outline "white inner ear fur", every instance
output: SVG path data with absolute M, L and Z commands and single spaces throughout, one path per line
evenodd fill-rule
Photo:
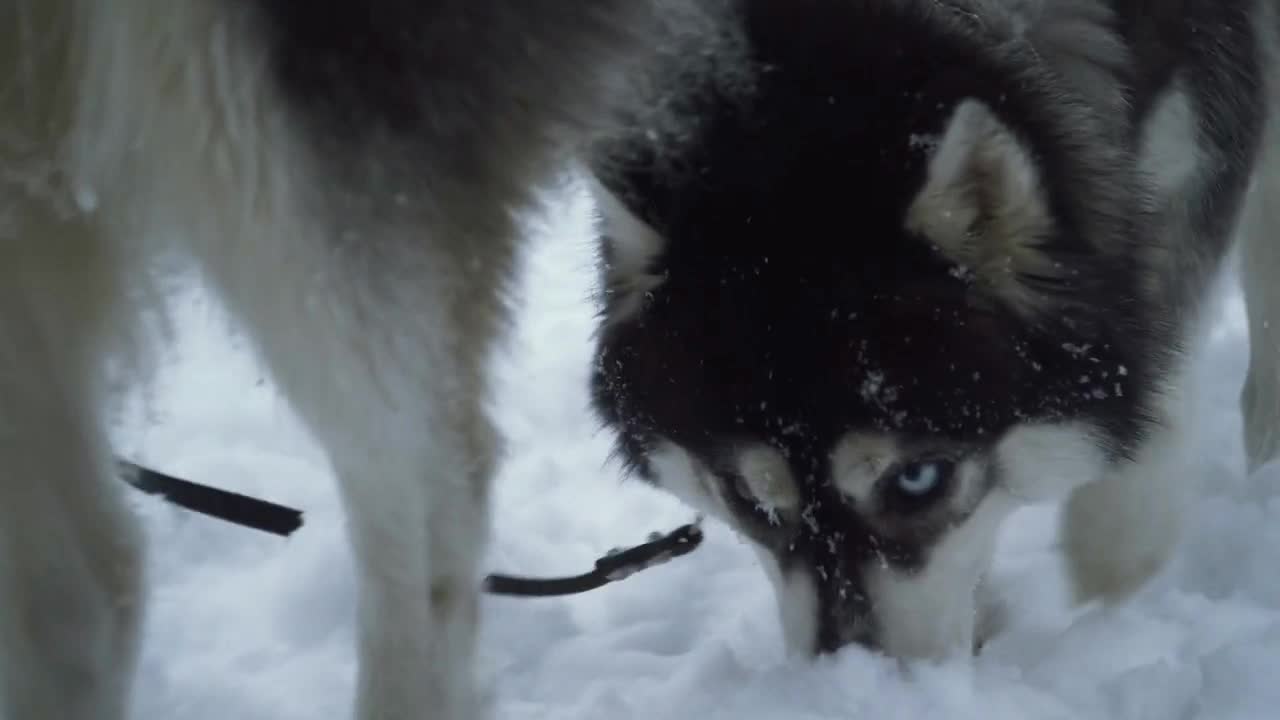
M 1018 278 L 1021 272 L 1050 277 L 1067 272 L 1039 249 L 1039 241 L 1049 235 L 1053 219 L 1035 162 L 1020 140 L 985 105 L 975 100 L 960 101 L 929 161 L 925 184 L 909 207 L 905 222 L 906 230 L 929 239 L 943 255 L 1016 310 L 1027 315 L 1042 309 L 1042 298 Z
M 781 624 L 784 647 L 788 655 L 795 657 L 808 657 L 813 653 L 817 642 L 819 605 L 816 584 L 810 573 L 802 569 L 786 572 L 780 568 L 776 557 L 770 552 L 753 544 L 756 554 L 773 587 Z
M 665 247 L 665 241 L 654 229 L 634 215 L 619 199 L 594 177 L 588 176 L 587 187 L 599 211 L 600 229 L 609 248 L 609 263 L 605 270 L 607 290 L 616 295 L 616 303 L 605 320 L 606 325 L 622 321 L 632 316 L 640 309 L 645 293 L 651 292 L 661 284 L 663 278 L 649 271 L 651 263 Z

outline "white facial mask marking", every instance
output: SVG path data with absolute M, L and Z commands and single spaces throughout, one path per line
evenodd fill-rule
M 871 563 L 862 579 L 874 609 L 879 641 L 887 655 L 908 658 L 940 658 L 951 654 L 971 652 L 979 616 L 978 589 L 988 571 L 1001 523 L 1019 504 L 1054 499 L 1099 476 L 1106 462 L 1088 425 L 1073 423 L 1024 426 L 1010 431 L 995 447 L 993 458 L 1002 483 L 988 491 L 985 487 L 986 464 L 976 460 L 961 461 L 954 482 L 958 483 L 943 501 L 956 510 L 976 507 L 964 522 L 944 533 L 929 551 L 927 565 L 917 573 L 907 575 L 887 563 Z M 783 574 L 769 551 L 755 547 L 774 588 L 787 647 L 794 653 L 809 654 L 815 647 L 818 624 L 818 597 L 814 579 L 805 570 Z M 694 457 L 674 444 L 665 441 L 649 458 L 660 485 L 687 503 L 736 527 L 738 522 L 722 495 L 722 486 Z M 844 439 L 832 454 L 836 486 L 859 505 L 870 508 L 876 480 L 897 457 L 896 443 L 888 437 L 851 436 Z M 758 446 L 738 454 L 737 463 L 751 496 L 771 502 L 778 508 L 799 508 L 800 496 L 782 457 L 770 447 Z
M 888 566 L 872 566 L 867 576 L 866 588 L 874 606 L 880 643 L 885 653 L 895 657 L 941 659 L 954 654 L 971 652 L 978 619 L 977 590 L 988 570 L 1000 525 L 1015 506 L 1011 501 L 997 492 L 992 492 L 963 524 L 946 533 L 930 551 L 928 563 L 920 572 L 909 575 Z
M 798 657 L 811 656 L 816 646 L 818 622 L 818 608 L 817 589 L 807 571 L 802 569 L 784 575 L 770 552 L 758 546 L 754 546 L 761 563 L 772 584 L 780 618 L 783 638 L 788 654 Z

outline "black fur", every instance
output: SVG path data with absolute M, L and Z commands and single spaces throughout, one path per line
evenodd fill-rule
M 503 0 L 377 0 L 372 2 L 265 0 L 243 0 L 259 20 L 270 74 L 318 157 L 337 181 L 364 195 L 432 197 L 429 211 L 483 228 L 500 220 L 481 216 L 488 208 L 473 208 L 472 189 L 508 196 L 513 207 L 528 204 L 530 187 L 561 168 L 578 148 L 573 146 L 610 131 L 629 102 L 620 86 L 637 80 L 635 68 L 661 60 L 697 76 L 696 64 L 663 57 L 676 30 L 666 26 L 684 21 L 697 33 L 712 22 L 712 10 L 694 12 L 683 2 L 573 2 L 530 0 L 514 6 Z
M 1173 77 L 1185 85 L 1199 121 L 1200 142 L 1208 155 L 1223 160 L 1203 176 L 1195 193 L 1203 201 L 1189 208 L 1186 220 L 1196 237 L 1208 241 L 1181 256 L 1164 271 L 1173 275 L 1163 284 L 1179 292 L 1172 301 L 1180 307 L 1198 297 L 1216 271 L 1228 245 L 1247 185 L 1262 133 L 1265 104 L 1260 48 L 1251 23 L 1254 3 L 1247 0 L 1115 0 L 1119 30 L 1135 51 L 1135 70 L 1131 95 L 1136 118 L 1143 119 Z
M 1072 153 L 1072 142 L 1086 142 L 1057 115 L 1064 91 L 1046 77 L 1015 66 L 1029 57 L 992 52 L 982 31 L 958 33 L 956 20 L 933 3 L 800 0 L 744 0 L 746 35 L 757 72 L 755 92 L 745 101 L 708 92 L 696 106 L 703 132 L 674 163 L 652 164 L 647 146 L 618 147 L 597 167 L 602 180 L 668 243 L 651 270 L 663 279 L 634 318 L 609 326 L 601 334 L 593 383 L 595 407 L 615 432 L 623 460 L 647 476 L 646 455 L 658 439 L 671 440 L 715 468 L 735 442 L 767 442 L 787 457 L 813 521 L 796 534 L 781 538 L 762 518 L 743 527 L 786 565 L 809 565 L 824 579 L 819 647 L 830 649 L 852 640 L 875 643 L 856 566 L 885 560 L 906 570 L 922 566 L 930 540 L 958 518 L 927 518 L 889 535 L 847 507 L 829 484 L 829 449 L 849 431 L 883 430 L 960 453 L 990 444 L 1017 423 L 1078 417 L 1100 429 L 1101 441 L 1118 460 L 1133 450 L 1149 425 L 1151 393 L 1176 343 L 1156 301 L 1143 295 L 1147 196 L 1121 176 L 1120 232 L 1097 238 L 1075 183 L 1090 176 Z M 1071 269 L 1066 281 L 1024 277 L 1052 299 L 1054 311 L 1045 323 L 1028 323 L 1007 306 L 988 303 L 928 242 L 903 230 L 907 205 L 923 185 L 927 156 L 918 139 L 936 136 L 960 99 L 979 98 L 1033 148 L 1059 230 L 1044 250 Z M 1196 45 L 1190 62 L 1199 62 L 1211 43 L 1167 14 L 1150 30 L 1138 17 L 1142 3 L 1119 3 L 1121 27 L 1143 56 L 1129 95 L 1135 124 L 1151 106 L 1151 94 L 1188 50 L 1159 43 Z M 1240 42 L 1238 64 L 1208 62 L 1189 71 L 1193 82 L 1212 82 L 1222 67 L 1244 74 L 1243 97 L 1226 97 L 1208 116 L 1222 119 L 1204 131 L 1221 143 L 1224 128 L 1244 128 L 1237 163 L 1223 169 L 1210 202 L 1238 206 L 1256 128 L 1256 67 L 1246 60 L 1253 46 Z M 1184 1 L 1181 9 L 1241 31 L 1244 2 Z M 731 471 L 720 472 L 726 497 L 735 502 Z M 1225 215 L 1221 206 L 1197 216 L 1206 225 Z M 1118 147 L 1116 162 L 1133 164 L 1128 148 Z M 739 517 L 754 513 L 745 500 Z

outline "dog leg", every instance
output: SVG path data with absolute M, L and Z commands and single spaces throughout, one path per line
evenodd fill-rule
M 1182 412 L 1165 412 L 1165 421 L 1131 461 L 1123 462 L 1107 476 L 1074 489 L 1066 504 L 1063 516 L 1062 541 L 1075 600 L 1081 603 L 1096 599 L 1111 602 L 1121 601 L 1142 587 L 1154 575 L 1163 568 L 1173 552 L 1181 534 L 1193 479 L 1185 449 L 1192 444 L 1186 436 Z
M 0 717 L 72 720 L 119 720 L 125 716 L 138 643 L 143 567 L 140 530 L 125 504 L 99 421 L 101 391 L 99 345 L 94 340 L 109 298 L 101 292 L 105 258 L 95 256 L 95 237 L 72 222 L 58 222 L 41 209 L 10 203 L 22 231 L 16 238 L 0 237 L 0 371 Z M 4 186 L 0 182 L 0 206 L 4 205 Z
M 1240 397 L 1247 467 L 1250 472 L 1276 457 L 1280 448 L 1280 318 L 1276 312 L 1280 305 L 1280 222 L 1280 205 L 1275 200 L 1280 197 L 1280 158 L 1274 149 L 1267 149 L 1240 229 L 1241 257 L 1240 277 L 1247 308 L 1250 353 L 1248 369 Z M 1273 128 L 1268 135 L 1268 148 L 1280 139 L 1280 132 Z
M 103 430 L 104 370 L 110 351 L 127 348 L 130 327 L 121 320 L 122 272 L 129 265 L 115 253 L 96 220 L 83 216 L 68 190 L 71 184 L 57 157 L 70 132 L 75 83 L 72 42 L 72 5 L 54 2 L 0 2 L 0 719 L 119 720 L 127 714 L 142 611 L 142 532 L 124 502 Z M 130 281 L 142 286 L 141 268 Z
M 357 574 L 359 636 L 356 717 L 362 720 L 472 720 L 485 714 L 473 678 L 479 592 L 479 561 L 485 549 L 489 484 L 498 450 L 495 430 L 484 411 L 488 355 L 506 314 L 500 291 L 511 270 L 514 229 L 505 219 L 482 233 L 458 239 L 432 225 L 398 221 L 389 209 L 379 222 L 367 223 L 360 242 L 339 248 L 326 219 L 300 231 L 266 231 L 233 249 L 214 243 L 202 261 L 235 316 L 241 319 L 279 387 L 326 450 L 339 481 Z
M 495 444 L 487 422 L 478 418 L 478 403 L 454 406 L 455 416 L 422 427 L 421 450 L 382 448 L 375 452 L 418 456 L 403 464 L 373 461 L 372 452 L 336 452 L 360 579 L 360 662 L 357 717 L 363 720 L 430 717 L 445 720 L 471 720 L 485 715 L 473 677 L 478 619 L 479 562 L 487 540 L 487 493 Z

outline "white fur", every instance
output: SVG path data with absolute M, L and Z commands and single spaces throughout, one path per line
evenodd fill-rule
M 1262 155 L 1240 228 L 1240 276 L 1247 307 L 1250 352 L 1248 369 L 1240 397 L 1247 464 L 1250 472 L 1280 456 L 1280 314 L 1280 243 L 1276 239 L 1280 226 L 1280 131 L 1280 119 L 1276 110 L 1280 102 L 1280 79 L 1273 71 L 1269 76 L 1270 119 L 1262 143 Z M 1275 12 L 1267 12 L 1263 16 L 1273 20 Z M 1273 67 L 1280 62 L 1273 58 Z
M 363 720 L 423 717 L 471 720 L 482 712 L 472 678 L 479 559 L 487 533 L 485 484 L 496 443 L 482 409 L 481 358 L 458 351 L 454 306 L 497 289 L 468 285 L 466 266 L 420 241 L 421 229 L 400 217 L 372 223 L 353 215 L 351 231 L 363 236 L 335 251 L 316 239 L 334 234 L 309 208 L 313 160 L 299 149 L 283 108 L 265 78 L 265 61 L 243 4 L 201 0 L 52 0 L 0 9 L 0 16 L 38 23 L 24 50 L 51 47 L 34 77 L 60 91 L 0 100 L 0 170 L 11 171 L 20 152 L 12 130 L 43 132 L 26 150 L 56 178 L 55 192 L 77 192 L 85 214 L 65 211 L 68 197 L 11 193 L 13 178 L 0 178 L 3 259 L 0 298 L 0 483 L 0 678 L 4 682 L 0 717 L 118 720 L 125 715 L 143 593 L 138 531 L 124 512 L 98 421 L 99 355 L 107 336 L 129 331 L 128 325 L 110 325 L 112 303 L 129 285 L 145 285 L 146 258 L 164 244 L 190 252 L 244 324 L 279 384 L 326 449 L 341 482 L 360 584 L 356 715 Z M 0 48 L 0 68 L 15 59 Z
M 818 605 L 817 590 L 812 576 L 808 568 L 800 568 L 784 573 L 773 554 L 753 544 L 760 562 L 771 582 L 779 615 L 785 649 L 790 656 L 805 657 L 812 654 L 816 645 L 818 629 Z
M 1141 585 L 1165 564 L 1176 545 L 1186 507 L 1191 477 L 1186 470 L 1188 439 L 1182 435 L 1187 409 L 1180 401 L 1181 394 L 1171 390 L 1162 400 L 1162 423 L 1132 461 L 1108 464 L 1088 427 L 1075 424 L 1016 427 L 997 446 L 997 461 L 1001 467 L 1002 491 L 1022 504 L 1067 500 L 1063 520 L 1063 545 L 1077 600 L 1083 601 L 1098 597 L 1118 600 Z
M 1067 500 L 1063 518 L 1063 546 L 1076 598 L 1082 602 L 1097 597 L 1120 599 L 1141 585 L 1165 564 L 1177 544 L 1187 503 L 1191 477 L 1186 470 L 1188 440 L 1182 433 L 1188 408 L 1180 402 L 1182 395 L 1172 390 L 1162 398 L 1162 425 L 1153 430 L 1155 436 L 1143 444 L 1134 460 L 1109 465 L 1088 427 L 1075 424 L 1025 426 L 1013 429 L 997 446 L 996 457 L 1001 469 L 1001 492 L 1024 504 Z
M 695 509 L 726 521 L 732 524 L 732 516 L 724 502 L 717 482 L 696 458 L 675 443 L 664 441 L 658 443 L 648 457 L 649 465 L 657 485 Z
M 94 295 L 60 295 L 69 287 L 43 273 L 23 278 L 6 272 L 0 286 L 0 459 L 0 615 L 0 718 L 113 719 L 123 717 L 137 651 L 143 580 L 142 537 L 119 493 L 105 438 L 94 419 L 101 380 L 87 368 L 91 348 L 83 342 L 99 320 L 80 303 Z M 75 256 L 65 245 L 95 241 L 93 234 L 77 227 L 26 217 L 23 224 L 29 229 L 60 231 L 58 240 L 28 255 L 1 239 L 6 270 L 19 266 L 29 271 Z M 86 267 L 74 274 L 91 281 L 98 268 Z M 17 254 L 22 265 L 11 265 Z
M 1087 426 L 1077 423 L 1046 423 L 1018 426 L 1007 433 L 996 446 L 995 455 L 1003 491 L 1027 504 L 1061 500 L 1077 487 L 1100 478 L 1107 467 L 1106 460 L 1098 446 L 1095 433 Z
M 751 446 L 740 452 L 737 458 L 738 470 L 745 484 L 747 493 L 757 500 L 761 508 L 773 513 L 795 514 L 799 509 L 801 500 L 797 484 L 783 456 L 775 449 L 765 446 Z
M 926 566 L 917 573 L 903 573 L 887 563 L 866 569 L 865 586 L 873 605 L 883 650 L 897 657 L 940 658 L 954 652 L 969 652 L 978 633 L 989 633 L 998 608 L 985 580 L 1002 520 L 1018 506 L 1063 499 L 1077 488 L 1102 478 L 1108 466 L 1091 427 L 1078 423 L 1018 426 L 998 442 L 991 458 L 973 458 L 958 464 L 954 489 L 945 503 L 964 519 L 946 530 L 929 550 Z M 897 443 L 890 435 L 848 434 L 832 451 L 832 481 L 871 526 L 888 531 L 891 521 L 874 515 L 876 486 L 884 471 L 902 456 Z M 725 485 L 689 453 L 673 443 L 663 441 L 648 458 L 658 484 L 693 507 L 736 527 L 734 512 L 723 496 Z M 758 547 L 761 563 L 772 583 L 788 649 L 799 654 L 812 651 L 816 636 L 816 589 L 811 574 L 803 570 L 783 572 L 772 553 Z M 738 454 L 738 468 L 752 497 L 789 509 L 799 500 L 794 481 L 780 455 L 765 446 L 752 446 Z M 1126 517 L 1092 509 L 1095 523 Z M 992 464 L 999 482 L 989 489 L 985 482 Z M 1133 538 L 1136 543 L 1160 539 L 1153 535 Z
M 920 572 L 906 574 L 887 564 L 871 568 L 867 578 L 867 590 L 875 605 L 882 649 L 893 658 L 941 659 L 957 653 L 972 652 L 976 633 L 988 611 L 979 605 L 999 528 L 1014 506 L 1009 497 L 997 492 L 988 494 L 965 522 L 953 528 L 930 548 L 928 562 Z
M 1177 547 L 1195 484 L 1189 452 L 1196 447 L 1187 434 L 1196 411 L 1196 388 L 1190 387 L 1189 359 L 1182 359 L 1158 397 L 1157 426 L 1132 460 L 1121 463 L 1099 480 L 1079 487 L 1071 495 L 1063 512 L 1063 545 L 1074 596 L 1079 603 L 1094 599 L 1114 604 L 1132 594 L 1163 568 Z M 1276 454 L 1276 429 L 1280 424 L 1280 366 L 1269 318 L 1280 296 L 1275 290 L 1280 261 L 1272 231 L 1279 219 L 1274 208 L 1279 186 L 1276 182 L 1277 127 L 1273 118 L 1263 139 L 1258 175 L 1241 221 L 1243 253 L 1242 277 L 1247 302 L 1251 342 L 1250 370 L 1241 397 L 1247 458 L 1253 468 Z M 1139 160 L 1142 171 L 1152 180 L 1161 213 L 1161 232 L 1169 246 L 1192 246 L 1197 239 L 1171 237 L 1189 232 L 1188 214 L 1200 196 L 1199 185 L 1208 160 L 1199 149 L 1199 130 L 1191 102 L 1180 82 L 1175 80 L 1159 99 L 1143 131 Z M 1198 311 L 1189 313 L 1184 337 L 1194 349 L 1204 317 Z M 1184 273 L 1188 269 L 1164 264 L 1173 261 L 1157 257 L 1157 273 Z M 1268 100 L 1273 106 L 1277 97 L 1274 79 Z M 1261 13 L 1270 27 L 1272 12 Z M 1274 35 L 1264 32 L 1269 44 Z M 1274 57 L 1265 67 L 1274 67 Z
M 1192 217 L 1203 197 L 1202 185 L 1211 160 L 1202 147 L 1198 117 L 1191 98 L 1180 80 L 1175 78 L 1157 99 L 1150 115 L 1143 128 L 1139 146 L 1139 169 L 1150 183 L 1158 212 L 1156 234 L 1163 240 L 1147 250 L 1151 257 L 1150 290 L 1157 297 L 1171 291 L 1168 279 L 1187 274 L 1188 268 L 1177 263 L 1185 262 L 1186 254 L 1170 251 L 1176 248 L 1196 247 L 1201 241 L 1194 233 Z
M 1186 433 L 1195 411 L 1195 389 L 1187 387 L 1190 377 L 1187 359 L 1180 359 L 1164 386 L 1157 389 L 1156 425 L 1133 459 L 1120 462 L 1099 478 L 1075 489 L 1067 500 L 1062 519 L 1062 543 L 1075 601 L 1118 602 L 1133 593 L 1163 568 L 1177 547 L 1194 483 L 1188 451 L 1195 446 Z M 1139 158 L 1140 169 L 1151 180 L 1160 212 L 1161 233 L 1167 246 L 1195 246 L 1198 238 L 1175 236 L 1189 234 L 1189 204 L 1200 201 L 1200 184 L 1207 159 L 1199 149 L 1197 119 L 1181 81 L 1173 81 L 1158 100 L 1143 130 Z M 1202 316 L 1197 310 L 1183 319 L 1189 324 L 1184 336 L 1194 349 Z M 1174 258 L 1155 257 L 1156 274 L 1185 273 L 1187 268 L 1167 266 Z M 1167 292 L 1167 288 L 1157 287 L 1154 292 Z
M 721 519 L 732 525 L 736 522 L 732 511 L 722 494 L 727 491 L 724 484 L 692 454 L 673 442 L 661 440 L 647 457 L 654 483 L 695 509 Z M 794 517 L 800 506 L 799 491 L 792 474 L 777 450 L 764 446 L 751 446 L 740 451 L 736 457 L 737 468 L 743 484 L 737 489 L 756 501 L 762 509 L 774 511 L 788 518 Z
M 1181 358 L 1163 387 L 1157 389 L 1156 427 L 1132 460 L 1121 462 L 1100 478 L 1074 490 L 1063 511 L 1063 545 L 1075 599 L 1079 602 L 1100 599 L 1109 603 L 1121 600 L 1138 589 L 1163 567 L 1178 545 L 1193 484 L 1188 451 L 1195 446 L 1186 433 L 1195 411 L 1195 389 L 1188 387 L 1190 359 Z M 1196 201 L 1205 160 L 1199 148 L 1197 120 L 1180 82 L 1174 81 L 1159 100 L 1143 130 L 1139 159 L 1140 167 L 1153 183 L 1165 234 L 1188 233 L 1188 204 Z M 1203 319 L 1197 311 L 1189 315 L 1184 336 L 1194 349 Z M 1170 244 L 1195 244 L 1196 238 L 1165 239 Z M 1186 272 L 1182 268 L 1160 268 L 1160 272 Z
M 870 507 L 871 497 L 876 483 L 888 467 L 899 458 L 899 453 L 895 442 L 890 436 L 850 433 L 838 443 L 832 454 L 833 484 L 857 507 Z
M 285 109 L 268 81 L 266 61 L 244 4 L 211 0 L 0 0 L 0 175 L 0 555 L 0 717 L 117 720 L 125 718 L 144 597 L 141 534 L 122 503 L 99 416 L 108 393 L 104 363 L 134 341 L 137 320 L 159 292 L 147 278 L 150 259 L 171 248 L 193 257 L 242 322 L 281 388 L 327 451 L 341 484 L 360 582 L 357 717 L 364 720 L 422 717 L 471 720 L 483 713 L 472 673 L 478 567 L 487 530 L 486 489 L 497 442 L 484 411 L 483 342 L 468 341 L 457 315 L 494 300 L 497 286 L 476 278 L 469 259 L 445 249 L 471 240 L 447 222 L 431 228 L 453 242 L 421 243 L 422 216 L 350 214 L 337 230 L 318 214 L 317 160 L 301 147 Z M 1014 502 L 1054 496 L 1096 476 L 1097 452 L 1081 429 L 1039 428 L 1011 434 L 997 454 L 1007 485 L 979 499 L 971 519 L 945 534 L 918 575 L 874 569 L 871 584 L 886 651 L 903 656 L 934 656 L 972 643 L 977 600 L 997 526 Z M 1009 270 L 1040 259 L 1025 247 L 1049 222 L 1034 164 L 1014 137 L 977 103 L 963 103 L 949 126 L 907 222 L 1021 310 L 1035 307 Z M 1079 596 L 1118 597 L 1156 570 L 1174 545 L 1181 495 L 1166 483 L 1178 473 L 1179 434 L 1172 426 L 1115 475 L 1074 490 L 1065 518 L 1068 552 Z M 1277 188 L 1274 127 L 1245 250 L 1253 354 L 1243 399 L 1251 464 L 1275 456 L 1280 418 L 1280 363 L 1270 310 L 1279 301 L 1280 254 L 1270 236 Z M 596 193 L 614 236 L 624 319 L 661 280 L 647 271 L 662 239 L 606 194 Z M 693 505 L 731 520 L 717 483 L 685 452 L 667 443 L 651 459 L 665 487 Z M 1196 171 L 1172 159 L 1187 118 L 1173 95 L 1160 110 L 1143 164 L 1170 193 Z M 815 592 L 799 572 L 785 577 L 774 567 L 785 633 L 794 648 L 813 641 Z M 743 470 L 751 493 L 784 508 L 797 502 L 766 456 L 743 456 Z M 836 481 L 856 500 L 871 491 L 856 454 Z M 968 243 L 979 209 L 990 214 L 995 242 Z M 495 204 L 475 213 L 500 217 L 509 209 Z
M 1016 499 L 998 487 L 990 489 L 986 481 L 989 473 L 988 462 L 980 458 L 968 458 L 957 465 L 951 490 L 945 500 L 946 512 L 964 518 L 943 531 L 936 542 L 929 546 L 924 568 L 907 573 L 886 562 L 871 565 L 865 577 L 866 590 L 874 607 L 879 639 L 883 650 L 892 656 L 904 658 L 940 658 L 955 652 L 969 652 L 973 648 L 976 629 L 984 614 L 979 594 L 994 552 L 996 534 L 1003 520 L 1017 505 Z M 873 515 L 865 515 L 867 522 L 874 527 L 883 525 L 886 521 Z
M 1139 158 L 1141 171 L 1154 181 L 1159 196 L 1168 197 L 1182 191 L 1188 182 L 1196 179 L 1202 160 L 1197 137 L 1197 119 L 1189 97 L 1176 80 L 1162 94 L 1145 125 L 1141 140 Z
M 813 652 L 817 638 L 817 591 L 808 567 L 784 571 L 772 553 L 753 543 L 753 547 L 774 591 L 785 647 L 791 655 L 806 656 Z M 650 468 L 658 485 L 693 508 L 736 528 L 737 520 L 723 497 L 723 487 L 695 457 L 674 443 L 665 441 L 658 444 L 648 457 Z M 749 448 L 738 456 L 738 465 L 748 489 L 763 504 L 774 508 L 793 522 L 799 503 L 799 496 L 792 475 L 774 449 L 761 446 Z
M 1280 318 L 1275 310 L 1280 307 L 1280 243 L 1276 242 L 1275 228 L 1280 228 L 1280 204 L 1273 199 L 1280 196 L 1280 159 L 1269 159 L 1266 168 L 1258 178 L 1253 192 L 1259 199 L 1251 203 L 1246 215 L 1247 222 L 1242 229 L 1240 275 L 1247 308 L 1250 353 L 1248 369 L 1240 400 L 1243 422 L 1247 466 L 1250 472 L 1280 456 Z M 1267 156 L 1274 156 L 1280 133 L 1274 133 L 1269 141 L 1272 147 Z
M 612 251 L 611 264 L 605 269 L 606 285 L 617 295 L 615 308 L 606 319 L 606 327 L 622 323 L 634 316 L 642 307 L 644 296 L 661 286 L 663 278 L 650 272 L 650 264 L 662 251 L 665 241 L 655 230 L 637 217 L 593 176 L 588 176 L 588 188 L 597 205 L 600 214 L 601 228 Z
M 1019 506 L 1064 497 L 1070 490 L 1101 476 L 1106 465 L 1088 427 L 1072 423 L 1021 426 L 1013 429 L 998 443 L 991 459 L 999 482 L 988 490 L 984 482 L 989 470 L 983 462 L 965 461 L 957 468 L 956 487 L 947 503 L 965 518 L 945 531 L 928 550 L 927 562 L 919 572 L 905 573 L 886 563 L 870 569 L 866 586 L 875 607 L 883 651 L 898 657 L 939 659 L 957 652 L 971 652 L 979 633 L 989 634 L 998 609 L 986 581 L 998 531 L 1005 518 Z
M 1120 601 L 1144 584 L 1165 565 L 1178 545 L 1194 481 L 1188 452 L 1196 446 L 1185 433 L 1191 421 L 1190 395 L 1181 388 L 1187 372 L 1184 366 L 1174 375 L 1171 387 L 1160 399 L 1159 415 L 1161 423 L 1131 461 L 1121 462 L 1105 475 L 1074 490 L 1063 511 L 1062 541 L 1075 598 L 1079 603 L 1097 598 L 1107 601 Z
M 929 161 L 926 183 L 907 210 L 905 228 L 930 240 L 943 255 L 960 266 L 962 271 L 972 275 L 987 291 L 1022 314 L 1034 314 L 1042 309 L 1038 297 L 1018 279 L 1019 271 L 1033 270 L 1041 274 L 1054 274 L 1059 269 L 1036 248 L 1038 240 L 1049 235 L 1053 220 L 1035 163 L 1022 143 L 986 106 L 974 99 L 959 102 Z

